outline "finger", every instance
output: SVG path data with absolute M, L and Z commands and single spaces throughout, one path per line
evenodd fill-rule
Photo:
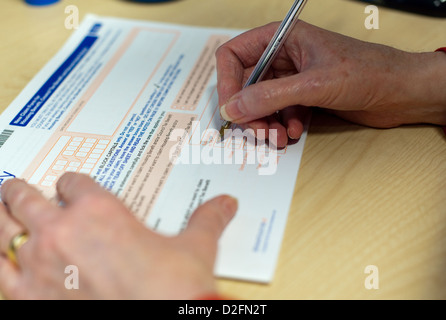
M 258 27 L 244 32 L 223 44 L 216 52 L 217 60 L 227 57 L 220 49 L 229 48 L 230 52 L 237 57 L 245 68 L 256 65 L 265 49 L 269 44 L 280 23 L 276 22 L 272 22 L 264 26 Z
M 197 208 L 190 219 L 187 227 L 184 232 L 180 235 L 188 239 L 193 242 L 192 247 L 211 259 L 213 260 L 215 256 L 218 240 L 225 228 L 233 217 L 237 209 L 238 205 L 237 200 L 227 195 L 223 195 L 212 199 L 206 202 Z
M 289 138 L 295 140 L 299 139 L 302 134 L 304 130 L 304 126 L 303 124 L 305 120 L 308 110 L 306 107 L 294 106 L 290 106 L 280 111 L 280 116 L 283 124 L 287 130 L 287 134 Z
M 14 266 L 15 265 L 8 260 L 4 255 L 0 255 L 0 291 L 6 298 L 11 299 L 16 299 L 15 294 L 17 291 L 16 289 L 20 279 L 20 271 Z
M 298 74 L 292 76 L 262 81 L 247 87 L 237 93 L 224 105 L 220 107 L 220 112 L 223 119 L 236 123 L 244 123 L 270 115 L 287 107 L 296 105 L 311 106 L 322 106 L 327 98 L 324 91 L 324 86 L 317 76 L 314 72 L 309 72 Z
M 262 140 L 269 140 L 269 142 L 274 144 L 275 147 L 282 148 L 287 145 L 288 139 L 286 128 L 278 119 L 276 115 L 271 115 L 263 118 L 251 121 L 245 124 L 242 124 L 239 126 L 245 130 L 252 129 L 254 134 L 257 139 Z
M 242 89 L 244 80 L 244 74 L 245 72 L 242 63 L 234 53 L 227 47 L 222 47 L 218 49 L 216 54 L 217 58 L 217 89 L 219 101 L 219 105 L 223 105 L 226 101 L 236 93 Z
M 93 179 L 88 175 L 70 172 L 66 172 L 58 181 L 56 187 L 60 200 L 64 202 L 66 206 L 78 201 L 82 197 L 86 195 L 94 194 L 101 195 L 109 195 L 109 193 Z
M 267 117 L 259 119 L 255 120 L 254 120 L 244 124 L 240 124 L 240 127 L 244 129 L 245 130 L 252 129 L 254 134 L 256 138 L 263 140 L 264 140 L 268 138 L 269 122 Z
M 285 128 L 276 115 L 273 115 L 268 117 L 269 128 L 268 130 L 267 137 L 270 143 L 274 145 L 279 148 L 283 148 L 287 145 L 288 141 L 288 137 L 286 128 Z
M 13 179 L 5 182 L 1 188 L 1 194 L 2 200 L 8 209 L 10 214 L 22 224 L 26 230 L 32 231 L 41 226 L 47 224 L 49 220 L 53 218 L 55 214 L 55 206 L 36 189 L 21 179 Z
M 277 23 L 272 23 L 264 27 L 261 27 L 250 30 L 232 39 L 220 47 L 216 50 L 217 70 L 217 88 L 220 106 L 227 102 L 234 94 L 241 90 L 244 84 L 255 65 L 258 61 L 262 53 L 267 46 L 275 31 L 278 25 Z
M 9 245 L 12 239 L 17 235 L 25 231 L 23 227 L 13 218 L 11 216 L 7 211 L 6 207 L 0 203 L 0 252 L 6 254 L 9 248 Z

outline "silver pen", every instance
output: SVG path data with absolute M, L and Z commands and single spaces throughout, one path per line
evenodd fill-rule
M 308 0 L 296 0 L 277 30 L 255 67 L 252 73 L 245 84 L 243 88 L 245 88 L 250 85 L 261 81 L 263 77 L 268 70 L 287 37 L 293 28 L 297 21 L 298 17 L 307 1 Z M 224 135 L 224 130 L 229 128 L 232 124 L 230 121 L 224 121 L 220 130 L 221 137 Z

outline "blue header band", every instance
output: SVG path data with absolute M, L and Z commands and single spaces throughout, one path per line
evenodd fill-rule
M 53 74 L 21 110 L 10 123 L 9 125 L 25 127 L 32 119 L 46 102 L 84 57 L 88 52 L 98 38 L 95 36 L 87 36 L 76 49 L 68 58 Z

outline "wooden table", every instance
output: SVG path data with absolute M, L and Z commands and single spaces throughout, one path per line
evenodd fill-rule
M 431 126 L 412 126 L 383 130 L 361 127 L 324 114 L 314 114 L 298 177 L 276 273 L 272 283 L 265 285 L 221 279 L 217 281 L 223 294 L 244 299 L 445 299 L 446 294 L 446 138 L 440 128 Z M 86 13 L 193 25 L 247 29 L 282 19 L 291 5 L 292 0 L 179 0 L 161 4 L 144 4 L 121 0 L 65 0 L 57 4 L 40 8 L 31 7 L 19 0 L 2 0 L 0 6 L 1 33 L 0 38 L 0 112 L 6 108 L 32 78 L 61 47 L 73 31 L 63 27 L 66 18 L 65 7 L 76 4 L 82 18 Z M 411 51 L 431 51 L 446 44 L 446 19 L 432 18 L 380 8 L 380 30 L 367 30 L 364 25 L 366 3 L 344 0 L 309 0 L 301 19 L 324 28 L 364 40 L 381 43 Z M 377 266 L 379 273 L 379 289 L 365 289 L 366 269 L 369 265 Z

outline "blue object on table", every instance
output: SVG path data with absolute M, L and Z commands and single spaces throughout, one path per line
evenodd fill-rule
M 167 2 L 172 0 L 132 0 L 130 1 L 137 2 L 141 2 L 152 3 L 163 2 Z
M 130 1 L 137 2 L 163 2 L 172 1 L 170 0 L 132 0 Z
M 26 3 L 31 5 L 40 6 L 52 4 L 60 1 L 58 0 L 25 0 Z

